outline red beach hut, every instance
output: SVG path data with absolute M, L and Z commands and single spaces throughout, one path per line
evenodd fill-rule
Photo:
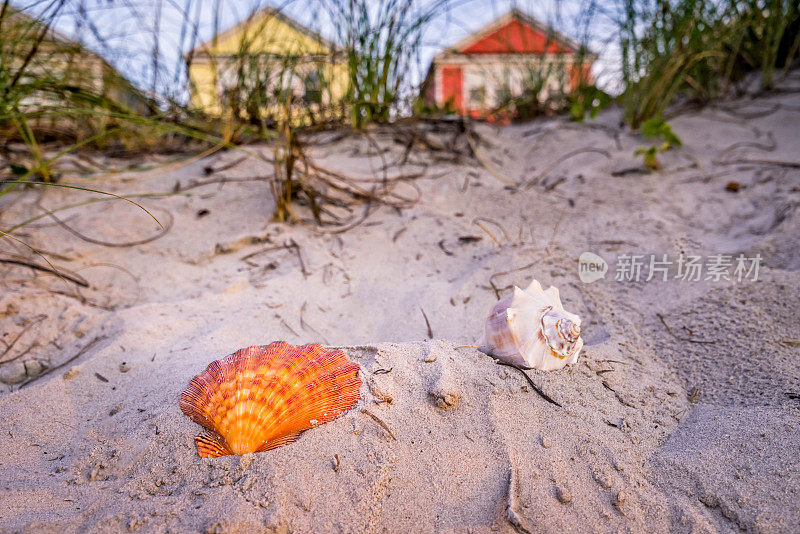
M 590 70 L 596 56 L 577 43 L 515 8 L 507 14 L 434 57 L 425 82 L 424 97 L 427 104 L 442 109 L 451 109 L 462 115 L 467 115 L 477 118 L 496 118 L 497 110 L 513 99 L 522 97 L 534 98 L 544 103 L 555 96 L 568 94 L 581 84 L 591 82 Z

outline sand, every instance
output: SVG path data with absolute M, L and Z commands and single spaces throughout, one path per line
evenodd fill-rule
M 449 156 L 414 146 L 402 172 L 426 172 L 397 191 L 421 198 L 412 208 L 377 210 L 362 224 L 342 234 L 320 235 L 308 228 L 270 222 L 271 202 L 263 180 L 272 167 L 253 157 L 208 176 L 203 169 L 237 161 L 243 154 L 233 151 L 190 162 L 98 178 L 65 171 L 64 181 L 128 195 L 182 190 L 174 195 L 137 199 L 170 228 L 163 236 L 139 246 L 110 247 L 84 241 L 46 217 L 20 230 L 19 236 L 89 282 L 88 289 L 18 265 L 1 263 L 0 332 L 9 350 L 0 359 L 0 378 L 5 381 L 0 404 L 4 445 L 0 454 L 0 531 L 260 532 L 548 532 L 563 531 L 790 532 L 800 530 L 800 366 L 800 310 L 800 170 L 797 166 L 800 113 L 797 72 L 779 92 L 750 96 L 683 113 L 670 121 L 685 146 L 659 155 L 663 170 L 646 174 L 632 152 L 647 141 L 619 127 L 620 111 L 611 109 L 585 126 L 553 119 L 496 129 L 478 124 L 477 158 Z M 179 393 L 206 364 L 239 348 L 278 340 L 339 346 L 361 369 L 361 399 L 354 409 L 333 422 L 307 431 L 293 444 L 262 454 L 202 460 L 192 445 L 199 428 L 178 410 Z M 501 366 L 473 347 L 497 297 L 534 278 L 560 288 L 564 306 L 582 317 L 585 346 L 577 364 L 556 372 L 527 372 L 560 407 L 539 397 L 518 370 Z M 619 254 L 762 255 L 758 281 L 614 280 Z M 161 230 L 137 207 L 113 200 L 57 212 L 67 225 L 95 241 L 145 241 Z M 370 132 L 382 155 L 362 136 L 348 135 L 310 150 L 317 162 L 353 176 L 368 176 L 381 160 L 404 153 L 389 129 Z M 2 229 L 48 209 L 91 198 L 77 191 L 23 192 L 0 199 Z M 606 278 L 590 284 L 578 279 L 578 256 L 589 250 L 612 264 Z M 24 247 L 5 243 L 3 258 L 25 253 Z M 97 166 L 117 164 L 97 156 Z

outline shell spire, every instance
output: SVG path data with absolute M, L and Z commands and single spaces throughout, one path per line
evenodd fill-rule
M 331 421 L 354 406 L 359 399 L 361 382 L 357 375 L 359 367 L 338 350 L 329 351 L 318 344 L 294 346 L 282 341 L 278 341 L 266 346 L 254 346 L 242 349 L 224 359 L 211 362 L 204 372 L 194 377 L 181 395 L 180 406 L 182 412 L 205 429 L 195 440 L 199 456 L 206 458 L 266 451 L 294 441 L 303 430 Z
M 580 317 L 564 310 L 558 289 L 554 287 L 543 290 L 539 281 L 533 280 L 527 289 L 523 290 L 515 286 L 513 293 L 500 300 L 494 307 L 485 324 L 485 345 L 492 356 L 506 362 L 522 367 L 544 370 L 554 370 L 576 362 L 583 344 L 580 327 L 581 321 Z

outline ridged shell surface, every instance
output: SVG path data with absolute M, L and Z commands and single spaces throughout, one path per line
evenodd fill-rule
M 539 282 L 534 279 L 525 291 L 515 286 L 513 293 L 500 300 L 494 307 L 485 324 L 485 345 L 491 355 L 503 361 L 522 367 L 544 370 L 554 370 L 576 362 L 583 343 L 580 333 L 581 318 L 563 309 L 558 289 L 553 286 L 544 291 Z
M 296 440 L 302 431 L 330 421 L 352 408 L 358 400 L 361 382 L 357 375 L 360 366 L 350 361 L 341 351 L 326 349 L 318 344 L 295 346 L 279 340 L 266 346 L 254 346 L 242 349 L 224 359 L 211 362 L 203 373 L 194 377 L 180 398 L 180 407 L 183 413 L 206 429 L 195 438 L 199 456 L 206 458 L 266 451 Z

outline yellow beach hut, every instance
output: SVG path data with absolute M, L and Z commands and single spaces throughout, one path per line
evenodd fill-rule
M 233 116 L 255 122 L 270 122 L 289 100 L 295 109 L 303 109 L 294 116 L 303 123 L 330 118 L 347 90 L 346 70 L 335 45 L 317 33 L 274 8 L 268 7 L 254 13 L 245 20 L 189 52 L 186 56 L 189 73 L 192 104 L 195 108 L 213 116 Z

